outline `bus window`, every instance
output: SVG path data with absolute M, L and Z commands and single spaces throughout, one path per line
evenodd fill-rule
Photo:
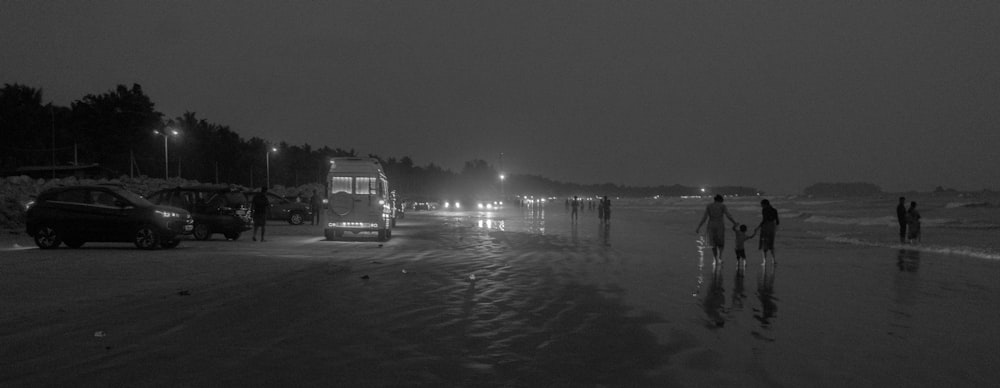
M 355 180 L 355 194 L 369 194 L 367 195 L 376 194 L 376 188 L 377 190 L 375 179 L 377 178 L 371 177 L 356 177 Z
M 352 193 L 352 177 L 332 177 L 330 182 L 331 186 L 331 193 L 336 193 L 343 192 L 348 194 Z

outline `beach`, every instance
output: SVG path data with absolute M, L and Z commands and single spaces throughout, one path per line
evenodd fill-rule
M 86 244 L 83 249 L 36 250 L 22 233 L 0 237 L 0 386 L 410 386 L 501 387 L 826 386 L 934 386 L 1000 383 L 997 355 L 1000 291 L 992 214 L 996 209 L 962 206 L 951 199 L 925 208 L 925 243 L 920 246 L 899 246 L 892 224 L 894 197 L 860 203 L 786 198 L 772 200 L 783 217 L 776 242 L 777 264 L 762 265 L 755 239 L 747 242 L 749 258 L 745 273 L 738 275 L 730 232 L 722 266 L 716 266 L 694 231 L 707 199 L 615 200 L 610 226 L 599 223 L 595 211 L 584 211 L 575 225 L 561 202 L 541 207 L 508 207 L 496 212 L 438 210 L 407 213 L 385 244 L 364 238 L 325 242 L 321 227 L 268 224 L 268 242 L 186 240 L 175 250 L 143 252 L 128 244 Z M 753 228 L 761 217 L 757 198 L 726 200 L 734 217 Z

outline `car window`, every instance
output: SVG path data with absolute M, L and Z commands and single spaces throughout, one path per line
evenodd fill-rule
M 240 205 L 248 203 L 247 198 L 242 193 L 238 192 L 230 191 L 232 192 L 226 192 L 224 195 L 229 204 L 236 205 Z
M 289 202 L 288 200 L 277 195 L 269 192 L 267 196 L 271 204 L 271 205 L 284 204 Z
M 352 192 L 352 177 L 331 177 L 331 193 L 337 193 L 341 192 L 351 194 Z
M 151 202 L 135 193 L 127 190 L 121 189 L 112 190 L 114 193 L 135 205 L 147 207 L 153 205 Z
M 100 190 L 91 190 L 90 193 L 91 200 L 93 204 L 110 207 L 118 207 L 117 203 L 118 199 L 116 196 L 106 191 Z
M 56 201 L 74 203 L 87 204 L 91 203 L 91 199 L 86 190 L 82 189 L 70 189 L 57 193 L 51 200 Z
M 355 177 L 355 194 L 376 194 L 377 186 L 376 179 L 373 177 Z

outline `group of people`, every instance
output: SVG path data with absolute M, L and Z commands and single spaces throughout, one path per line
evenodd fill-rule
M 603 223 L 610 223 L 611 207 L 611 202 L 607 196 L 602 197 L 604 198 L 600 198 L 596 206 L 598 210 L 598 218 Z M 567 199 L 571 212 L 571 220 L 575 223 L 578 219 L 578 215 L 585 205 L 583 201 L 578 196 L 574 196 L 572 200 Z M 591 210 L 593 209 L 594 205 L 592 201 L 589 201 Z
M 920 223 L 920 214 L 917 210 L 917 202 L 911 201 L 909 208 L 905 207 L 905 197 L 899 197 L 899 201 L 896 210 L 899 227 L 899 238 L 901 244 L 914 243 L 919 243 L 921 238 Z
M 763 259 L 766 261 L 769 252 L 773 263 L 776 263 L 774 243 L 777 227 L 780 223 L 777 210 L 773 207 L 767 199 L 761 200 L 762 218 L 751 234 L 747 234 L 747 226 L 736 221 L 723 203 L 725 199 L 720 195 L 716 195 L 712 203 L 707 206 L 695 233 L 700 234 L 702 226 L 707 222 L 707 237 L 708 243 L 712 250 L 714 260 L 721 263 L 725 242 L 726 229 L 724 220 L 728 218 L 733 224 L 732 229 L 735 233 L 735 239 L 736 245 L 735 250 L 737 261 L 742 269 L 746 262 L 745 241 L 752 239 L 759 231 L 759 248 L 763 253 Z

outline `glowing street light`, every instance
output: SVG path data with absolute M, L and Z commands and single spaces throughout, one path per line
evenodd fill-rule
M 179 132 L 177 130 L 167 127 L 163 131 L 157 130 L 153 131 L 155 135 L 163 136 L 164 140 L 164 146 L 165 174 L 164 176 L 167 180 L 169 169 L 168 146 L 168 139 L 170 135 L 179 136 Z
M 505 174 L 501 173 L 499 176 L 501 188 L 501 198 L 504 199 L 505 199 L 504 183 L 505 179 Z
M 269 189 L 270 187 L 269 172 L 269 154 L 273 152 L 278 152 L 277 148 L 273 147 L 271 147 L 266 150 L 266 156 L 265 154 L 266 162 L 266 185 Z

